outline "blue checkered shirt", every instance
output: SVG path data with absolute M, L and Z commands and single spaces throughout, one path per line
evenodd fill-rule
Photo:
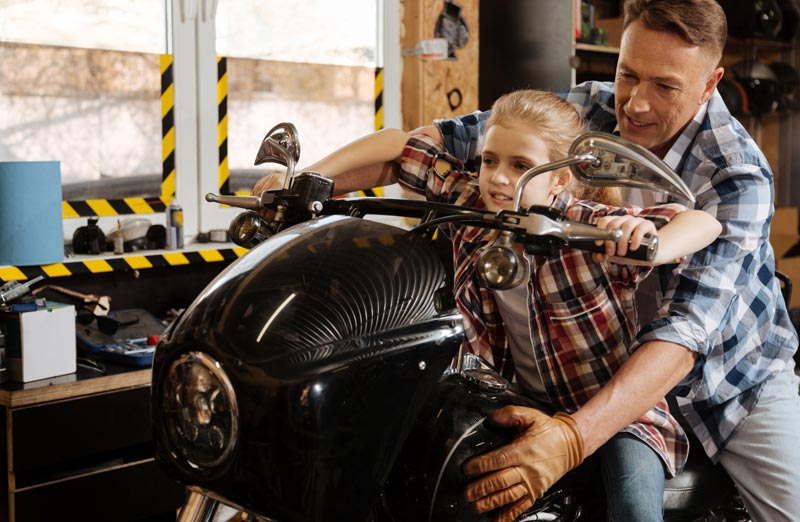
M 693 370 L 672 391 L 685 418 L 711 458 L 718 461 L 720 452 L 755 405 L 765 380 L 782 370 L 798 348 L 797 335 L 789 319 L 775 274 L 775 257 L 769 241 L 769 231 L 774 209 L 773 174 L 764 156 L 742 125 L 730 114 L 719 93 L 715 93 L 684 130 L 663 160 L 680 174 L 696 196 L 696 202 L 676 201 L 690 207 L 706 211 L 720 221 L 724 229 L 717 241 L 679 264 L 659 267 L 658 310 L 656 318 L 641 329 L 632 349 L 646 342 L 658 340 L 675 343 L 697 352 L 698 358 Z M 613 82 L 586 82 L 561 95 L 576 107 L 592 129 L 607 132 L 616 131 Z M 488 112 L 477 112 L 458 119 L 436 120 L 448 150 L 470 169 L 478 165 Z

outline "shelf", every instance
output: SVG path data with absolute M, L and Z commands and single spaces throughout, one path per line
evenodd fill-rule
M 610 54 L 619 54 L 620 49 L 618 47 L 602 46 L 593 44 L 583 43 L 576 42 L 575 46 L 575 50 L 578 51 L 599 53 Z
M 728 37 L 726 44 L 726 51 L 736 48 L 751 49 L 776 50 L 791 50 L 795 45 L 791 42 L 778 41 L 755 39 L 744 39 Z M 575 51 L 614 54 L 619 54 L 620 47 L 604 46 L 579 42 L 575 42 Z
M 748 38 L 745 39 L 733 37 L 728 37 L 726 44 L 726 51 L 733 47 L 737 47 L 751 49 L 780 50 L 789 50 L 794 47 L 794 43 L 789 41 L 781 41 L 760 39 Z
M 205 244 L 201 246 L 192 245 L 180 251 L 142 251 L 116 256 L 83 256 L 66 260 L 60 263 L 36 266 L 0 266 L 0 283 L 14 280 L 23 281 L 41 275 L 47 278 L 67 277 L 77 275 L 107 273 L 117 271 L 129 271 L 204 263 L 229 262 L 236 260 L 248 251 L 244 248 L 228 246 L 224 248 L 210 248 Z

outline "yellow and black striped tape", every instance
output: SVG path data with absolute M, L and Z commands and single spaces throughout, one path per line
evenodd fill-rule
M 229 179 L 230 175 L 228 159 L 228 133 L 227 102 L 228 94 L 227 59 L 224 57 L 217 57 L 217 95 L 218 117 L 218 149 L 219 153 L 218 160 L 219 164 L 218 168 L 219 184 L 219 188 L 220 194 L 228 195 L 232 194 Z
M 41 275 L 47 278 L 67 277 L 76 275 L 97 274 L 118 271 L 125 271 L 178 266 L 201 263 L 232 262 L 243 255 L 249 250 L 239 247 L 223 249 L 211 249 L 189 252 L 185 251 L 148 255 L 127 255 L 123 257 L 65 262 L 46 265 L 17 267 L 13 266 L 0 266 L 0 281 L 27 280 Z
M 384 187 L 376 187 L 374 188 L 355 192 L 355 195 L 359 197 L 384 197 Z
M 162 132 L 162 172 L 161 197 L 164 202 L 168 202 L 175 196 L 176 186 L 175 145 L 175 128 L 174 107 L 175 101 L 174 92 L 173 59 L 172 55 L 162 54 L 160 58 L 161 86 L 161 110 Z
M 147 214 L 161 212 L 165 211 L 166 206 L 163 200 L 157 196 L 150 197 L 137 197 L 117 199 L 93 199 L 81 201 L 62 201 L 62 214 L 63 218 L 74 218 L 90 216 L 111 216 L 131 214 Z
M 383 118 L 383 68 L 375 68 L 375 131 L 380 130 L 384 127 Z M 384 197 L 384 191 L 383 187 L 376 187 L 368 190 L 354 192 L 354 195 L 360 197 Z
M 72 218 L 99 216 L 113 216 L 135 214 L 146 214 L 164 212 L 167 204 L 175 194 L 175 160 L 174 156 L 175 146 L 174 111 L 174 84 L 172 66 L 172 55 L 160 55 L 161 99 L 162 139 L 162 164 L 163 168 L 161 188 L 161 196 L 120 198 L 116 199 L 96 199 L 68 201 L 62 201 L 62 218 Z
M 375 131 L 380 130 L 384 128 L 383 94 L 383 68 L 375 68 L 375 122 Z

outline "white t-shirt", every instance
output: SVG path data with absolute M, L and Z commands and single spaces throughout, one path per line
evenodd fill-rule
M 530 330 L 530 320 L 528 304 L 529 299 L 527 286 L 530 270 L 530 258 L 526 255 L 526 276 L 523 283 L 509 290 L 495 290 L 494 295 L 499 311 L 504 323 L 507 338 L 514 364 L 517 383 L 522 389 L 525 395 L 544 403 L 549 403 L 546 392 L 544 383 L 535 361 Z

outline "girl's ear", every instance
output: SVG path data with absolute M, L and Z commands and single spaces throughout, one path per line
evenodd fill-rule
M 553 173 L 553 177 L 552 182 L 550 193 L 553 195 L 558 195 L 567 188 L 570 184 L 572 180 L 572 173 L 569 168 L 565 168 Z

